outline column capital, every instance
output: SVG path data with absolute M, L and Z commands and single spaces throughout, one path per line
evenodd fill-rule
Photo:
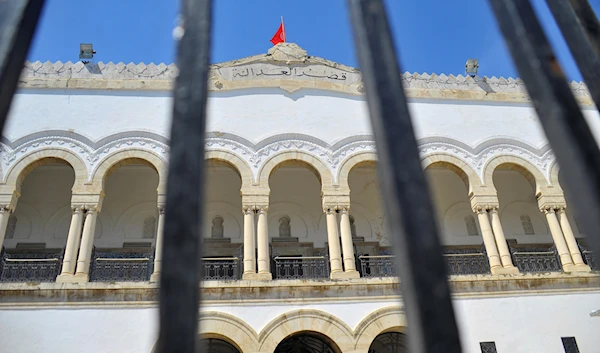
M 255 209 L 257 213 L 262 214 L 267 214 L 268 212 L 268 205 L 255 205 Z
M 337 209 L 337 206 L 335 205 L 324 205 L 323 208 L 324 213 L 327 214 L 332 214 L 336 213 Z
M 343 214 L 348 214 L 350 209 L 350 205 L 338 205 L 337 209 L 338 211 L 339 212 Z
M 546 214 L 554 214 L 555 212 L 555 207 L 552 205 L 546 205 L 540 209 L 541 211 L 542 212 Z
M 9 213 L 9 214 L 13 212 L 14 211 L 11 206 L 12 205 L 0 205 L 0 213 Z
M 77 214 L 84 213 L 86 210 L 85 205 L 81 204 L 75 204 L 71 205 L 72 214 Z
M 478 214 L 482 213 L 486 213 L 491 210 L 496 210 L 497 213 L 498 206 L 494 205 L 478 204 L 474 205 L 472 207 L 473 212 Z
M 242 205 L 242 212 L 244 215 L 248 214 L 252 214 L 256 212 L 256 206 L 254 205 Z
M 166 209 L 165 205 L 160 205 L 160 203 L 157 207 L 158 209 L 159 215 L 164 215 L 165 213 L 165 207 Z

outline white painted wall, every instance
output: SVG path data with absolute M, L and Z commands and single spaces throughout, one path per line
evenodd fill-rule
M 371 133 L 364 98 L 323 91 L 307 89 L 291 94 L 278 89 L 246 89 L 229 92 L 213 92 L 209 100 L 208 130 L 233 133 L 256 143 L 270 136 L 290 132 L 310 135 L 332 144 L 346 137 Z M 55 129 L 75 131 L 93 140 L 97 140 L 115 133 L 136 130 L 149 131 L 168 136 L 171 110 L 170 92 L 62 90 L 51 90 L 21 89 L 16 96 L 4 134 L 11 140 L 36 132 Z M 511 137 L 539 148 L 546 143 L 533 109 L 523 104 L 505 104 L 473 102 L 413 100 L 410 104 L 418 137 L 441 136 L 453 138 L 472 146 L 492 137 Z M 592 108 L 586 108 L 586 115 L 600 137 L 600 115 Z
M 600 302 L 600 293 L 540 295 L 471 299 L 455 299 L 454 304 L 460 330 L 464 353 L 480 353 L 479 342 L 495 341 L 499 352 L 522 353 L 564 353 L 560 337 L 575 337 L 581 352 L 597 352 L 600 342 L 597 333 L 600 329 L 600 318 L 588 316 L 590 312 L 597 309 Z M 50 309 L 0 309 L 0 321 L 2 325 L 0 336 L 3 351 L 15 353 L 42 352 L 57 352 L 66 353 L 84 351 L 90 353 L 125 352 L 150 353 L 157 336 L 157 310 L 153 308 L 110 308 L 104 307 L 80 309 L 66 307 Z M 304 305 L 287 303 L 283 305 L 279 303 L 226 306 L 213 305 L 203 306 L 203 310 L 224 312 L 242 319 L 258 332 L 279 315 L 300 309 L 313 309 L 323 311 L 335 316 L 354 329 L 370 313 L 378 309 L 394 305 L 395 301 L 317 303 Z

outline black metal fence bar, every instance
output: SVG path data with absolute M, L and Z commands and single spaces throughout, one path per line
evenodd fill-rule
M 600 109 L 600 49 L 597 42 L 592 39 L 595 36 L 600 36 L 600 27 L 593 11 L 587 0 L 545 0 L 552 13 L 580 70 L 596 106 Z
M 174 90 L 173 114 L 170 143 L 170 152 L 164 232 L 163 266 L 159 292 L 160 298 L 160 329 L 158 343 L 158 352 L 197 353 L 196 348 L 199 306 L 200 300 L 199 285 L 202 248 L 200 233 L 204 208 L 205 130 L 212 15 L 212 0 L 183 0 L 181 9 L 183 34 L 179 41 L 177 63 L 179 71 Z
M 24 61 L 28 52 L 32 38 L 35 32 L 41 11 L 45 2 L 44 0 L 5 0 L 0 2 L 0 132 L 3 131 L 4 125 L 16 87 L 22 71 Z
M 425 177 L 422 169 L 416 140 L 413 129 L 396 54 L 384 6 L 383 0 L 348 0 L 358 57 L 379 158 L 382 167 L 378 168 L 384 199 L 388 212 L 391 232 L 398 235 L 392 238 L 395 253 L 401 260 L 397 262 L 397 268 L 402 282 L 403 304 L 407 312 L 410 350 L 414 353 L 456 353 L 461 351 L 458 332 L 450 296 L 450 291 L 436 223 L 431 221 L 430 215 L 434 214 Z
M 600 209 L 600 151 L 577 103 L 529 1 L 525 0 L 490 0 L 494 12 L 515 64 L 524 83 L 561 169 L 561 173 L 565 181 L 564 189 L 571 194 L 574 205 L 581 219 L 581 223 L 584 233 L 589 235 L 588 239 L 593 251 L 600 252 L 600 238 L 597 234 L 600 224 L 598 213 Z

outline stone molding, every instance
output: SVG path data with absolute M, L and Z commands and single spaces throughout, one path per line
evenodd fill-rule
M 301 89 L 319 89 L 339 92 L 351 95 L 363 95 L 362 75 L 358 69 L 309 55 L 294 43 L 282 43 L 270 49 L 268 53 L 211 65 L 209 75 L 209 89 L 213 91 L 227 91 L 248 88 L 279 88 L 291 93 Z M 20 88 L 103 89 L 120 90 L 170 90 L 178 71 L 174 64 L 135 63 L 103 63 L 41 62 L 25 62 L 21 77 Z M 477 80 L 469 76 L 419 73 L 405 72 L 402 76 L 407 95 L 414 98 L 435 99 L 451 99 L 495 101 L 529 102 L 525 87 L 521 79 L 486 77 Z M 581 104 L 592 105 L 590 94 L 584 82 L 570 82 L 571 89 Z
M 236 168 L 243 179 L 244 194 L 268 194 L 268 185 L 262 185 L 268 178 L 261 174 L 266 165 L 299 158 L 320 172 L 322 180 L 329 181 L 332 185 L 324 185 L 324 194 L 344 194 L 347 187 L 347 175 L 355 164 L 367 161 L 376 162 L 376 150 L 372 136 L 360 135 L 349 137 L 331 145 L 317 138 L 301 134 L 283 134 L 272 136 L 256 144 L 236 135 L 228 133 L 213 132 L 207 134 L 207 158 L 224 160 Z M 140 131 L 132 131 L 115 134 L 96 142 L 74 132 L 55 130 L 28 135 L 13 141 L 3 139 L 0 143 L 0 155 L 1 183 L 7 183 L 14 165 L 41 151 L 48 152 L 39 155 L 55 155 L 49 151 L 57 151 L 55 159 L 68 152 L 79 160 L 75 168 L 78 174 L 87 176 L 84 183 L 88 184 L 101 177 L 94 175 L 104 162 L 117 155 L 127 158 L 147 159 L 146 155 L 154 156 L 150 162 L 157 168 L 161 177 L 161 186 L 165 182 L 168 159 L 168 139 L 158 134 Z M 498 163 L 511 163 L 521 166 L 535 176 L 535 181 L 541 188 L 542 192 L 562 194 L 560 187 L 553 188 L 558 171 L 554 155 L 548 145 L 538 148 L 518 140 L 507 138 L 492 138 L 473 147 L 456 140 L 445 137 L 428 137 L 417 140 L 422 160 L 433 163 L 446 160 L 451 164 L 455 162 L 468 178 L 473 192 L 478 193 L 480 186 L 494 187 L 489 183 L 491 173 Z

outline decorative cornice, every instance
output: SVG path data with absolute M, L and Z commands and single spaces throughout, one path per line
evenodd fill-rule
M 24 136 L 14 141 L 3 139 L 0 143 L 0 163 L 4 178 L 13 165 L 24 156 L 38 150 L 51 149 L 61 149 L 70 151 L 78 156 L 86 165 L 89 181 L 102 161 L 118 151 L 131 150 L 141 150 L 151 152 L 159 157 L 166 163 L 168 162 L 169 142 L 167 138 L 161 135 L 145 131 L 133 131 L 123 132 L 106 137 L 98 141 L 92 141 L 86 137 L 73 132 L 53 130 Z M 212 132 L 206 135 L 207 151 L 225 151 L 235 155 L 246 161 L 256 180 L 262 167 L 273 155 L 287 151 L 301 151 L 316 157 L 328 166 L 335 178 L 343 162 L 349 157 L 358 153 L 376 152 L 373 137 L 369 135 L 357 135 L 339 141 L 332 145 L 315 137 L 301 134 L 283 134 L 272 136 L 256 144 L 242 137 L 228 133 Z M 554 160 L 554 156 L 548 146 L 537 148 L 520 141 L 504 137 L 492 138 L 472 147 L 461 142 L 447 137 L 426 137 L 418 140 L 420 153 L 422 158 L 441 153 L 454 156 L 471 166 L 481 177 L 487 161 L 497 155 L 511 155 L 527 160 L 537 167 L 550 181 L 550 170 Z
M 300 89 L 318 89 L 341 92 L 352 95 L 363 95 L 362 77 L 358 69 L 340 64 L 321 58 L 307 55 L 306 52 L 293 43 L 283 43 L 271 49 L 268 53 L 222 63 L 211 65 L 209 75 L 209 89 L 213 91 L 225 91 L 249 88 L 277 87 L 292 93 Z M 21 88 L 103 89 L 120 90 L 170 90 L 178 71 L 174 64 L 111 63 L 54 62 L 25 62 L 20 83 Z M 528 102 L 527 91 L 521 79 L 491 77 L 475 78 L 469 76 L 421 73 L 423 74 L 405 72 L 402 77 L 407 94 L 411 98 Z M 571 82 L 570 87 L 582 105 L 592 105 L 590 94 L 584 82 Z

